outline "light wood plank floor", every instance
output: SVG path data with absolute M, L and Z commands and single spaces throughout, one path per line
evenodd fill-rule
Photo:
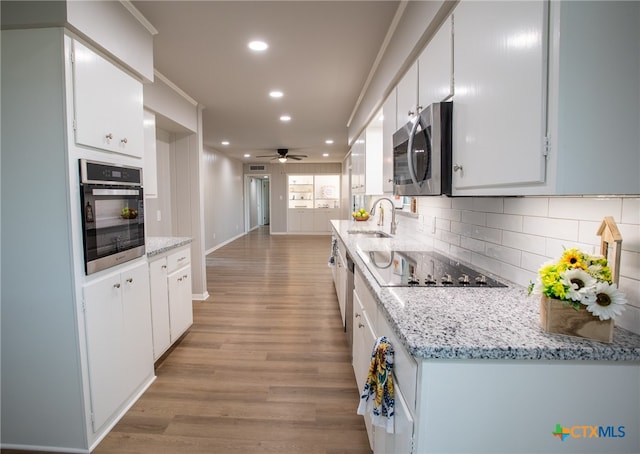
M 356 415 L 358 395 L 331 275 L 331 270 L 327 265 L 331 241 L 329 236 L 305 236 L 269 235 L 268 228 L 260 228 L 207 256 L 207 286 L 211 297 L 205 302 L 194 302 L 194 325 L 180 343 L 157 368 L 157 380 L 94 451 L 95 454 L 124 453 L 370 453 L 362 417 Z

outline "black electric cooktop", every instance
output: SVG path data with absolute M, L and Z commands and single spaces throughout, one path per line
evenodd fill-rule
M 456 260 L 433 251 L 422 252 L 392 251 L 357 251 L 380 286 L 450 287 L 507 287 L 500 282 L 487 276 L 481 272 Z

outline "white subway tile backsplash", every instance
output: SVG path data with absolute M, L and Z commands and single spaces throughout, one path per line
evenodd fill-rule
M 626 310 L 622 313 L 620 317 L 615 320 L 615 324 L 620 327 L 636 333 L 640 333 L 640 309 L 631 306 L 626 308 Z
M 598 253 L 599 249 L 590 244 L 576 242 L 563 240 L 559 240 L 551 238 L 546 238 L 546 242 L 545 255 L 555 260 L 562 254 L 565 249 L 573 248 L 577 248 L 586 253 L 590 254 L 594 254 Z
M 599 248 L 600 242 L 600 236 L 597 235 L 597 232 L 600 226 L 602 221 L 580 221 L 579 228 L 578 241 L 582 243 L 586 243 L 591 244 Z
M 627 277 L 631 279 L 638 279 L 640 276 L 640 253 L 628 251 L 623 250 L 621 254 L 620 275 Z
M 544 254 L 546 246 L 545 238 L 541 236 L 520 233 L 518 232 L 504 231 L 502 234 L 502 244 L 505 246 L 522 250 L 538 254 Z
M 622 249 L 625 250 L 637 252 L 640 252 L 640 225 L 626 224 L 618 224 L 619 231 L 622 237 Z
M 483 226 L 487 225 L 487 213 L 478 212 L 472 211 L 461 211 L 461 220 L 463 223 Z
M 548 216 L 549 206 L 549 198 L 529 197 L 525 198 L 520 197 L 516 198 L 505 198 L 504 203 L 504 214 L 514 214 L 534 216 L 540 216 L 544 217 Z
M 640 197 L 628 197 L 623 199 L 622 200 L 622 213 L 620 221 L 622 223 L 640 225 Z
M 523 287 L 536 280 L 538 270 L 542 264 L 550 260 L 556 260 L 566 248 L 576 247 L 590 254 L 598 254 L 600 250 L 600 238 L 596 233 L 604 216 L 614 216 L 623 238 L 622 249 L 620 287 L 628 299 L 628 308 L 616 322 L 619 326 L 640 333 L 640 196 L 586 197 L 467 197 L 459 198 L 437 197 L 419 197 L 419 220 L 403 219 L 403 227 L 421 231 L 419 241 L 432 245 L 437 250 L 465 261 Z M 435 223 L 436 233 L 431 235 L 431 227 Z
M 485 252 L 485 248 L 486 242 L 478 240 L 468 237 L 463 236 L 460 240 L 460 246 L 465 249 L 472 251 L 481 253 Z
M 523 221 L 523 232 L 558 239 L 573 241 L 578 241 L 579 222 L 575 220 L 558 219 L 538 217 L 524 216 Z
M 520 250 L 494 244 L 488 243 L 486 245 L 485 254 L 489 257 L 496 258 L 502 262 L 518 266 L 520 265 L 522 252 Z
M 499 228 L 499 229 L 517 232 L 521 232 L 523 224 L 523 217 L 519 215 L 496 214 L 492 213 L 487 213 L 487 220 L 486 224 L 488 227 Z
M 613 216 L 617 223 L 620 218 L 622 211 L 622 199 L 618 198 L 605 198 L 595 197 L 589 198 L 575 197 L 562 197 L 558 198 L 549 198 L 549 217 L 555 218 L 596 221 L 600 221 L 606 216 Z
M 541 255 L 523 252 L 521 262 L 521 268 L 528 271 L 536 273 L 536 279 L 538 271 L 543 264 L 553 259 L 542 255 Z
M 465 197 L 460 197 L 458 198 L 451 198 L 452 202 L 451 207 L 458 210 L 465 211 L 473 211 L 473 198 Z
M 491 213 L 504 213 L 504 199 L 499 197 L 495 198 L 491 197 L 482 197 L 480 198 L 472 198 L 472 206 L 474 211 L 486 212 Z

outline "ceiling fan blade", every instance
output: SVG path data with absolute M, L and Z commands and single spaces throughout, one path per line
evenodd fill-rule
M 293 154 L 295 155 L 287 155 L 288 158 L 294 158 L 292 159 L 301 158 L 306 158 L 309 156 L 305 155 Z
M 278 155 L 263 155 L 259 156 L 256 156 L 256 158 L 277 158 L 281 156 Z
M 295 160 L 300 160 L 303 158 L 297 155 L 289 155 L 285 158 Z

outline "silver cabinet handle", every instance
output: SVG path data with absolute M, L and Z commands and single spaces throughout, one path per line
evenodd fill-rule
M 121 143 L 123 144 L 127 144 L 127 138 L 123 138 L 122 140 L 121 138 Z
M 365 327 L 366 326 L 361 323 L 360 324 L 359 322 L 358 327 L 361 328 Z
M 121 284 L 120 286 L 120 283 L 116 283 L 112 286 L 117 289 L 120 288 Z
M 355 313 L 355 317 L 358 318 L 361 316 L 359 313 Z
M 462 173 L 463 167 L 464 166 L 457 164 L 455 164 L 453 168 L 454 172 L 461 171 Z
M 133 278 L 128 278 L 127 277 L 126 282 L 130 284 L 133 283 Z
M 163 265 L 162 264 L 161 269 L 166 269 L 167 267 L 167 265 Z
M 189 275 L 183 275 L 183 279 L 185 279 L 186 280 L 188 276 Z

